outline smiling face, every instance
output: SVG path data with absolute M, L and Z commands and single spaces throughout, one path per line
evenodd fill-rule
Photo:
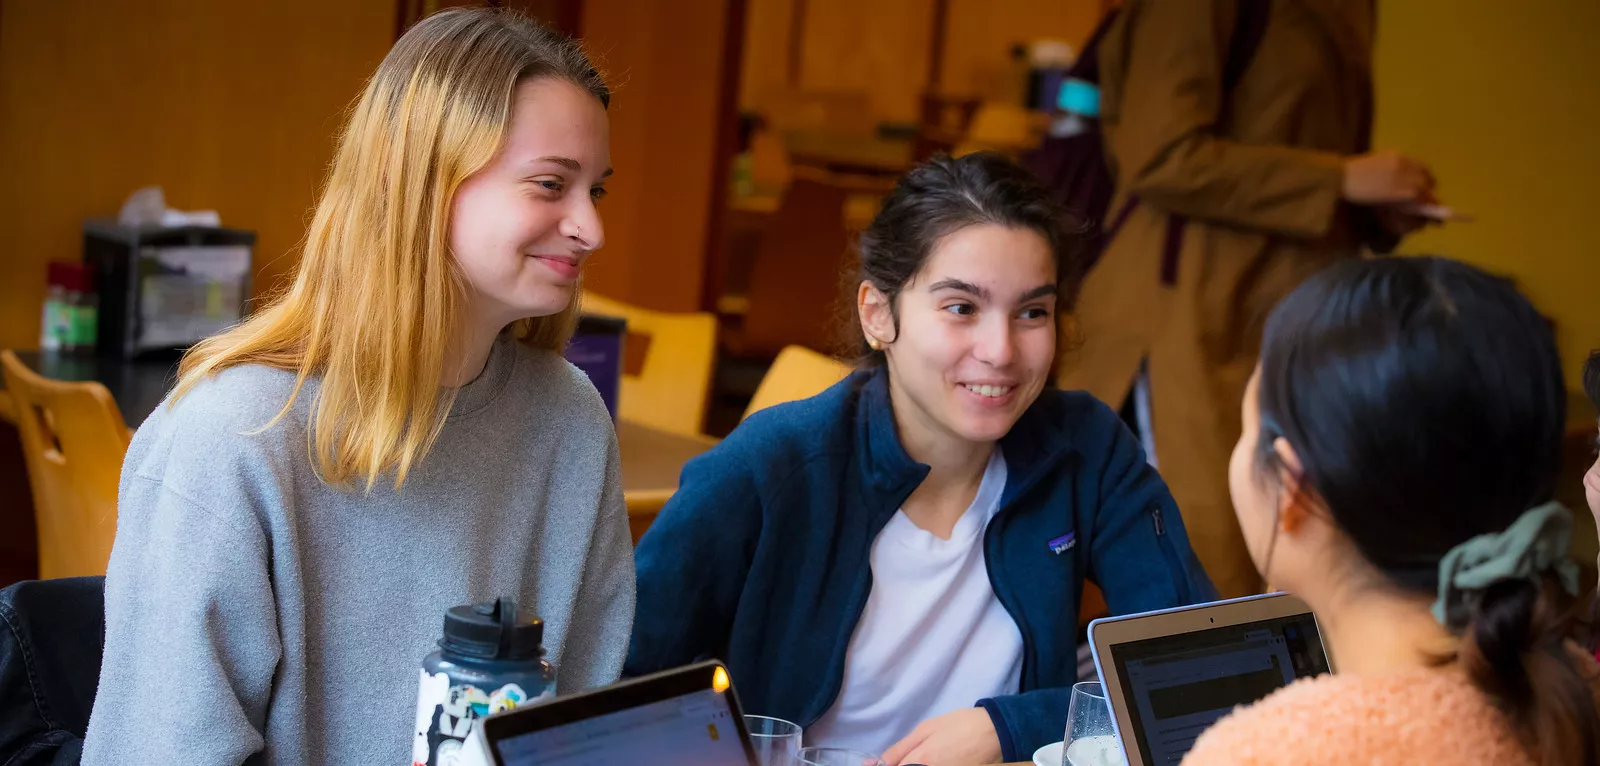
M 504 145 L 491 163 L 462 183 L 454 197 L 450 235 L 451 249 L 468 286 L 468 315 L 494 329 L 521 318 L 558 314 L 570 304 L 586 258 L 605 243 L 596 203 L 604 193 L 603 182 L 610 173 L 609 130 L 605 110 L 594 95 L 559 77 L 524 80 L 515 90 Z
M 864 331 L 884 345 L 892 398 L 902 435 L 909 441 L 953 439 L 973 443 L 993 443 L 1005 435 L 1042 391 L 1053 363 L 1056 340 L 1056 270 L 1049 243 L 1034 230 L 990 224 L 969 225 L 939 239 L 918 271 L 899 293 L 893 313 L 882 293 L 867 283 L 861 286 L 859 305 Z

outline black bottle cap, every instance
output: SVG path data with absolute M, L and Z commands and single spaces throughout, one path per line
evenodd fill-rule
M 544 652 L 542 646 L 543 622 L 537 618 L 522 622 L 518 622 L 515 598 L 501 597 L 490 603 L 457 606 L 448 610 L 444 618 L 443 636 L 437 644 L 446 652 L 479 659 L 518 660 L 541 657 Z

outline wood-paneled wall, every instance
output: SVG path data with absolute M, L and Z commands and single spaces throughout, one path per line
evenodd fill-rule
M 80 222 L 88 217 L 115 216 L 127 194 L 140 186 L 160 184 L 174 207 L 218 209 L 225 224 L 258 231 L 256 292 L 274 288 L 291 272 L 346 109 L 394 40 L 399 7 L 395 0 L 281 0 L 237 3 L 206 0 L 1 0 L 5 22 L 0 29 L 0 347 L 35 347 L 47 261 L 80 257 Z M 623 299 L 663 309 L 698 309 L 715 154 L 718 80 L 727 0 L 675 0 L 671 3 L 588 0 L 584 6 L 583 33 L 613 77 L 613 195 L 602 207 L 610 244 L 593 261 L 590 285 Z
M 281 0 L 271 3 L 217 3 L 206 0 L 144 0 L 135 4 L 90 0 L 1 0 L 5 22 L 0 28 L 0 347 L 35 345 L 47 261 L 79 257 L 79 222 L 88 217 L 114 215 L 127 194 L 141 185 L 162 184 L 175 207 L 219 209 L 225 223 L 259 231 L 257 287 L 268 290 L 290 272 L 345 109 L 392 42 L 397 17 L 395 0 Z M 592 263 L 590 285 L 620 298 L 668 310 L 698 307 L 716 150 L 716 97 L 728 0 L 682 0 L 672 3 L 587 0 L 582 30 L 617 85 L 613 119 L 614 193 L 603 209 L 610 242 Z M 821 89 L 864 88 L 875 119 L 913 120 L 927 67 L 932 0 L 807 0 L 801 85 Z M 1082 37 L 1097 0 L 951 1 L 945 77 L 950 88 L 979 87 L 986 67 L 1003 66 L 1012 36 Z M 742 88 L 745 103 L 785 79 L 792 0 L 749 0 Z
M 1004 0 L 997 2 L 982 0 L 950 0 L 948 21 L 945 31 L 942 87 L 946 92 L 991 97 L 996 93 L 1005 92 L 1011 48 L 1015 43 L 1047 38 L 1064 40 L 1077 48 L 1088 36 L 1103 13 L 1101 0 Z
M 127 194 L 143 185 L 161 184 L 174 207 L 218 209 L 225 224 L 259 231 L 257 289 L 272 286 L 288 272 L 324 174 L 342 114 L 394 39 L 396 0 L 275 0 L 271 2 L 215 2 L 211 0 L 142 0 L 128 3 L 97 0 L 3 0 L 4 25 L 0 29 L 0 346 L 35 347 L 47 261 L 80 257 L 80 221 L 93 216 L 115 216 Z
M 861 91 L 878 121 L 912 122 L 917 118 L 919 98 L 925 87 L 931 46 L 934 0 L 797 0 L 804 3 L 798 88 L 821 91 Z M 991 97 L 1003 91 L 1012 44 L 1042 38 L 1059 38 L 1076 45 L 1086 38 L 1103 11 L 1103 0 L 948 0 L 948 16 L 943 45 L 942 93 Z M 767 110 L 789 90 L 788 71 L 796 0 L 749 0 L 740 105 L 746 109 Z
M 635 0 L 586 0 L 582 27 L 585 40 L 612 82 L 611 131 L 612 163 L 617 175 L 607 184 L 610 194 L 600 206 L 608 243 L 589 261 L 586 286 L 613 297 L 660 310 L 699 311 L 717 147 L 718 97 L 728 0 L 678 0 L 642 3 Z

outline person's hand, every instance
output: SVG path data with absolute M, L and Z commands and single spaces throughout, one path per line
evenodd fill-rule
M 1342 195 L 1345 200 L 1360 205 L 1381 205 L 1424 201 L 1430 198 L 1435 184 L 1431 171 L 1422 162 L 1393 151 L 1383 151 L 1348 158 L 1344 161 Z
M 984 708 L 974 707 L 955 711 L 922 722 L 908 735 L 888 749 L 882 756 L 883 761 L 890 766 L 921 764 L 925 766 L 979 766 L 998 762 L 1002 755 L 998 736 L 990 716 Z

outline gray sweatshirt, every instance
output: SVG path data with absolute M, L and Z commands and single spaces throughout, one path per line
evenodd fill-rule
M 256 365 L 230 369 L 199 385 L 171 409 L 164 405 L 141 426 L 126 455 L 118 501 L 118 528 L 106 582 L 106 639 L 101 677 L 84 749 L 84 764 L 410 764 L 420 663 L 435 647 L 447 607 L 512 595 L 544 620 L 547 658 L 558 665 L 558 694 L 606 684 L 618 678 L 626 652 L 634 606 L 634 570 L 614 430 L 599 396 L 581 372 L 556 355 L 501 339 L 479 378 L 462 389 L 438 440 L 398 493 L 382 479 L 371 491 L 333 489 L 318 480 L 309 461 L 306 422 L 316 388 L 309 383 L 285 420 L 253 436 L 287 401 L 294 375 Z

